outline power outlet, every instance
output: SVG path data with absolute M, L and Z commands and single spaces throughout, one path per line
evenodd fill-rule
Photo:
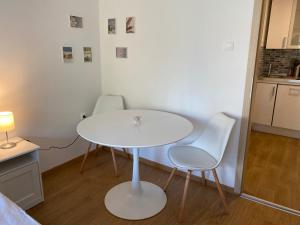
M 86 112 L 82 112 L 80 115 L 80 120 L 83 120 L 87 118 L 87 113 Z

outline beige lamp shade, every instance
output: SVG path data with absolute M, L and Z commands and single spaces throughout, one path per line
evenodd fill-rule
M 0 112 L 0 132 L 5 132 L 13 130 L 15 127 L 14 121 L 14 117 L 12 112 Z

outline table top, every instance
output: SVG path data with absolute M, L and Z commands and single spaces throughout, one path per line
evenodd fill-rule
M 140 148 L 160 146 L 170 144 L 181 140 L 189 135 L 193 130 L 193 126 L 191 122 L 183 117 L 175 114 L 161 111 L 151 110 L 145 110 L 131 109 L 129 110 L 120 110 L 98 114 L 90 117 L 80 122 L 77 127 L 77 131 L 80 136 L 87 140 L 97 144 L 114 147 L 129 148 Z M 135 116 L 140 118 L 140 125 L 136 124 Z
M 0 162 L 3 162 L 16 157 L 27 154 L 31 152 L 35 151 L 39 149 L 39 146 L 38 146 L 19 137 L 14 137 L 9 139 L 9 142 L 13 142 L 18 144 L 14 147 L 10 149 L 0 149 Z M 5 140 L 4 140 L 0 142 L 0 145 L 6 142 Z

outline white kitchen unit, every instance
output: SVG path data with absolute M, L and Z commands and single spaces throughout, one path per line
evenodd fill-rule
M 0 149 L 0 192 L 1 192 L 25 210 L 26 210 L 43 201 L 44 201 L 41 175 L 39 167 L 39 153 L 38 155 L 39 146 L 27 141 L 20 138 L 13 138 L 9 141 L 17 143 L 16 147 L 9 149 Z
M 266 49 L 283 49 L 287 48 L 288 44 L 288 38 L 290 29 L 290 25 L 292 18 L 292 16 L 294 0 L 273 0 L 272 3 L 270 16 L 268 33 Z
M 271 0 L 264 0 L 263 3 L 261 19 L 260 34 L 261 34 L 260 37 L 259 43 L 261 48 L 265 48 L 266 46 L 268 30 L 269 22 L 270 12 Z
M 292 16 L 289 31 L 289 37 L 288 44 L 288 48 L 295 49 L 300 49 L 300 0 L 294 0 L 294 2 Z
M 272 122 L 273 113 L 276 94 L 277 84 L 271 83 L 258 82 L 256 88 L 254 103 L 252 115 L 252 122 L 259 124 L 267 125 L 271 126 Z
M 300 131 L 300 86 L 286 85 L 278 85 L 278 88 L 276 102 L 274 112 L 273 122 L 272 126 L 283 128 Z

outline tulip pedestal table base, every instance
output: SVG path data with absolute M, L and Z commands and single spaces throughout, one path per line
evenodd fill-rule
M 144 181 L 140 181 L 139 174 L 139 151 L 136 147 L 133 151 L 133 170 L 132 181 L 122 183 L 114 187 L 106 194 L 105 201 L 105 205 L 108 211 L 119 218 L 131 220 L 139 220 L 148 218 L 153 216 L 157 214 L 166 206 L 167 198 L 163 190 L 158 186 L 154 184 Z
M 157 214 L 165 207 L 167 200 L 166 196 L 164 192 L 161 188 L 154 184 L 148 182 L 140 181 L 141 187 L 141 193 L 133 193 L 131 189 L 133 183 L 129 182 L 122 183 L 114 187 L 106 194 L 105 201 L 105 205 L 108 211 L 119 218 L 131 220 L 139 220 L 148 218 L 153 216 Z

